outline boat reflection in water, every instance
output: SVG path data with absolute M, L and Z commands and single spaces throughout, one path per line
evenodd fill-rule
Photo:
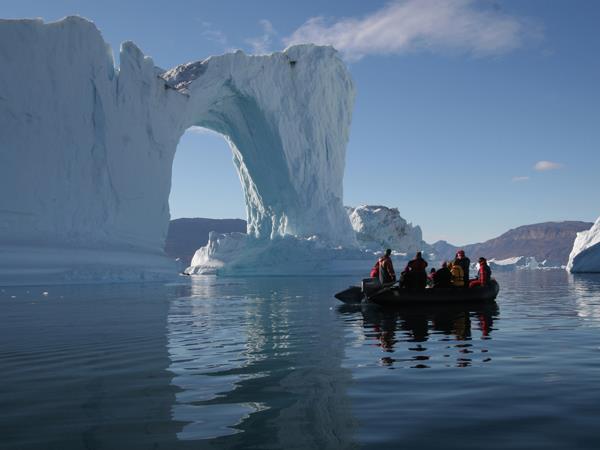
M 338 308 L 339 312 L 361 322 L 365 340 L 372 342 L 373 346 L 378 347 L 385 355 L 380 357 L 380 364 L 391 367 L 430 368 L 440 364 L 446 367 L 468 367 L 477 363 L 487 363 L 492 360 L 489 350 L 482 343 L 491 338 L 494 327 L 494 320 L 498 317 L 499 309 L 495 301 L 478 304 L 430 305 L 414 305 L 397 308 L 382 308 L 374 304 L 343 305 Z

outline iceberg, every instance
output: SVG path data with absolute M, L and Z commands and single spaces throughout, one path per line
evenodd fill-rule
M 357 207 L 347 207 L 347 211 L 360 248 L 367 250 L 378 251 L 389 248 L 401 253 L 410 254 L 420 251 L 430 250 L 430 246 L 423 241 L 421 227 L 413 226 L 401 217 L 398 209 L 379 205 L 362 205 Z
M 538 270 L 552 267 L 546 267 L 546 261 L 538 262 L 535 257 L 517 256 L 519 257 L 514 257 L 502 259 L 493 259 L 488 260 L 488 264 L 493 271 L 503 271 L 526 270 Z M 476 270 L 478 270 L 478 265 L 476 264 Z
M 569 256 L 569 260 L 567 266 L 567 270 L 572 273 L 584 273 L 588 272 L 592 273 L 596 273 L 600 272 L 600 216 L 591 228 L 586 231 L 578 232 L 574 242 L 573 248 Z
M 190 267 L 184 270 L 187 275 L 212 274 L 235 276 L 276 275 L 281 276 L 349 275 L 367 274 L 374 257 L 374 252 L 365 252 L 353 246 L 334 246 L 329 242 L 316 236 L 305 238 L 289 235 L 279 237 L 269 240 L 260 240 L 244 233 L 231 233 L 223 234 L 210 232 L 208 244 L 195 251 Z
M 302 44 L 270 55 L 250 56 L 240 51 L 182 65 L 169 70 L 160 69 L 132 41 L 121 44 L 119 69 L 115 67 L 112 52 L 93 23 L 77 16 L 50 23 L 37 20 L 0 20 L 0 284 L 25 283 L 46 279 L 55 281 L 158 280 L 176 272 L 175 266 L 162 252 L 169 222 L 169 198 L 172 164 L 179 139 L 189 127 L 200 126 L 221 133 L 230 145 L 247 206 L 248 237 L 212 238 L 207 247 L 251 255 L 282 245 L 280 254 L 287 262 L 306 254 L 305 250 L 285 254 L 285 248 L 318 249 L 325 255 L 357 247 L 356 237 L 342 202 L 342 181 L 355 90 L 347 69 L 333 48 Z
M 400 216 L 398 209 L 384 206 L 363 205 L 356 207 L 345 207 L 357 242 L 353 245 L 332 245 L 330 241 L 317 235 L 306 237 L 287 235 L 268 240 L 258 240 L 249 235 L 241 233 L 210 233 L 207 245 L 197 250 L 189 267 L 185 270 L 185 274 L 255 275 L 260 274 L 295 275 L 366 275 L 373 262 L 387 247 L 392 249 L 395 263 L 399 268 L 418 251 L 430 251 L 431 247 L 422 240 L 422 233 L 419 226 L 413 226 Z

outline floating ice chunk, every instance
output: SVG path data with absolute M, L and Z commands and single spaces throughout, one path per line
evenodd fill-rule
M 567 266 L 567 270 L 573 273 L 592 272 L 600 272 L 600 216 L 590 230 L 578 232 L 571 252 Z
M 360 247 L 374 251 L 390 248 L 398 253 L 413 254 L 417 251 L 427 251 L 430 247 L 422 240 L 422 232 L 420 226 L 414 226 L 401 217 L 398 209 L 384 206 L 361 205 L 357 207 L 346 207 L 353 228 Z

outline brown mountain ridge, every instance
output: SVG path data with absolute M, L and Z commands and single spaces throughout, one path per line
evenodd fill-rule
M 574 221 L 565 221 L 561 222 L 547 222 L 521 226 L 510 230 L 497 237 L 481 243 L 472 244 L 462 247 L 473 261 L 481 255 L 489 259 L 493 258 L 498 260 L 521 256 L 534 257 L 540 262 L 546 261 L 546 266 L 557 266 L 566 265 L 577 233 L 589 229 L 594 224 L 590 222 Z M 442 259 L 451 259 L 459 247 L 454 246 L 444 241 L 438 241 L 432 245 L 437 255 Z

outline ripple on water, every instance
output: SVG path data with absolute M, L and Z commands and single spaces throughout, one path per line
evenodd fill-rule
M 0 396 L 2 443 L 6 448 L 123 448 L 123 442 L 130 448 L 395 448 L 399 447 L 472 449 L 489 448 L 599 448 L 598 428 L 600 393 L 600 277 L 541 271 L 498 274 L 502 290 L 495 304 L 393 309 L 340 305 L 331 295 L 352 280 L 291 278 L 235 279 L 198 278 L 185 286 L 111 286 L 7 289 L 0 293 Z

